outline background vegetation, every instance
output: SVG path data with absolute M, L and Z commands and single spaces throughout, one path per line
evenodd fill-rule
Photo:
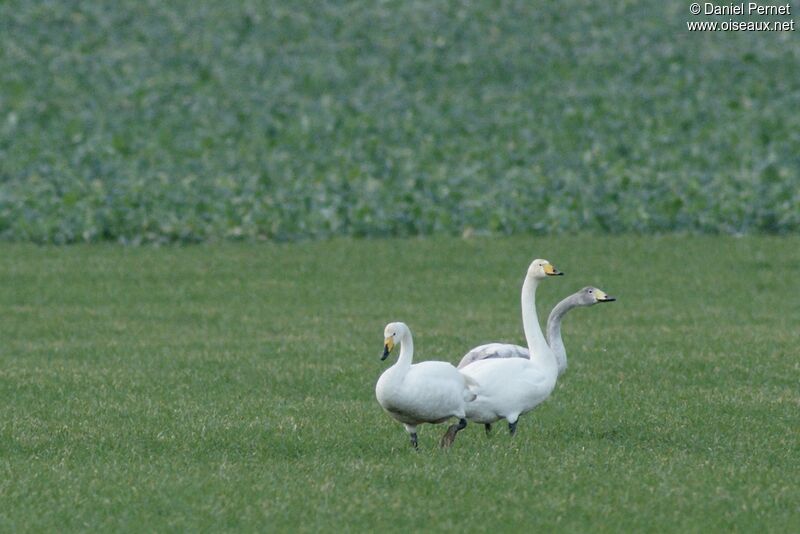
M 687 33 L 688 3 L 656 1 L 600 3 L 586 0 L 470 2 L 445 1 L 319 2 L 213 2 L 206 0 L 88 2 L 0 2 L 0 239 L 60 243 L 83 241 L 161 242 L 237 238 L 288 240 L 329 235 L 371 236 L 479 233 L 637 232 L 784 233 L 800 230 L 800 61 L 797 33 Z
M 796 483 L 800 444 L 800 393 L 797 388 L 800 300 L 793 298 L 800 273 L 800 238 L 529 238 L 336 241 L 256 246 L 236 244 L 170 248 L 97 246 L 59 248 L 4 244 L 0 252 L 0 531 L 393 532 L 487 531 L 644 532 L 797 532 L 800 528 L 800 486 Z M 561 297 L 591 282 L 620 298 L 615 303 L 572 312 L 563 324 L 570 365 L 550 401 L 522 419 L 513 441 L 502 427 L 488 440 L 479 425 L 468 426 L 447 454 L 435 448 L 444 428 L 427 426 L 420 431 L 420 452 L 411 451 L 403 428 L 383 413 L 374 397 L 374 383 L 391 362 L 380 362 L 383 325 L 393 319 L 410 323 L 419 359 L 458 360 L 469 347 L 491 340 L 523 341 L 518 300 L 521 278 L 533 250 L 543 251 L 567 275 L 544 283 L 539 290 L 540 317 Z

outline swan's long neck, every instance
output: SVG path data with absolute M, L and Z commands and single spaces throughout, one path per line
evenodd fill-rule
M 558 367 L 559 375 L 563 373 L 567 367 L 567 362 L 566 351 L 563 342 L 561 332 L 561 325 L 563 317 L 568 311 L 579 305 L 576 300 L 576 295 L 571 295 L 560 302 L 555 306 L 548 317 L 547 326 L 547 341 L 556 358 Z
M 535 300 L 535 294 L 538 283 L 538 279 L 528 276 L 525 280 L 523 285 L 521 298 L 522 310 L 523 324 L 531 361 L 556 368 L 556 362 L 552 351 L 548 345 L 542 332 L 538 319 Z
M 398 359 L 395 365 L 396 369 L 408 370 L 412 363 L 413 354 L 414 350 L 412 337 L 410 333 L 405 334 L 400 341 L 400 351 Z

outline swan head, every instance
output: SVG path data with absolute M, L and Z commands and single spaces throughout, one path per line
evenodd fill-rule
M 393 322 L 388 324 L 387 324 L 384 330 L 384 351 L 381 360 L 385 360 L 389 356 L 395 345 L 400 344 L 410 332 L 410 331 L 406 324 L 401 322 Z
M 609 295 L 600 289 L 592 286 L 586 286 L 577 293 L 578 298 L 577 299 L 579 305 L 584 306 L 590 306 L 598 303 L 607 302 L 612 302 L 616 300 L 616 298 Z
M 536 279 L 543 279 L 549 276 L 557 276 L 565 274 L 557 270 L 548 260 L 542 259 L 536 259 L 530 264 L 527 275 L 528 277 Z

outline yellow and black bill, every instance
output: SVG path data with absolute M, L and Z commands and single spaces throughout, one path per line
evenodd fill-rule
M 611 302 L 616 300 L 616 298 L 605 293 L 604 291 L 597 289 L 595 292 L 595 296 L 597 301 L 600 302 Z
M 556 269 L 551 263 L 548 263 L 543 266 L 543 269 L 546 275 L 551 276 L 559 276 L 564 274 L 564 273 Z
M 392 337 L 387 337 L 385 340 L 383 353 L 381 359 L 382 361 L 386 359 L 394 348 L 394 342 Z

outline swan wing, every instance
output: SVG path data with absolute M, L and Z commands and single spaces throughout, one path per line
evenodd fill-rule
M 481 360 L 500 358 L 520 358 L 529 359 L 529 352 L 527 348 L 519 345 L 498 343 L 489 343 L 471 349 L 461 360 L 458 365 L 458 369 L 462 369 L 468 365 Z
M 518 358 L 481 360 L 461 371 L 480 384 L 478 392 L 478 401 L 483 401 L 495 406 L 499 413 L 516 411 L 511 408 L 519 406 L 519 412 L 523 412 L 533 398 L 547 398 L 554 384 L 552 374 L 534 365 L 528 360 Z
M 463 417 L 463 409 L 464 403 L 469 394 L 465 377 L 450 364 L 446 362 L 438 362 L 430 361 L 412 365 L 404 379 L 401 387 L 391 401 L 391 411 L 405 414 L 411 419 L 421 422 L 437 422 L 453 416 Z

